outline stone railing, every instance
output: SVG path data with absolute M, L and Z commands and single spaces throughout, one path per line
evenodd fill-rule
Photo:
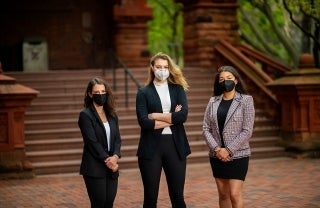
M 23 177 L 32 175 L 32 164 L 27 159 L 25 153 L 25 143 L 24 120 L 26 109 L 31 103 L 32 99 L 36 97 L 39 92 L 28 87 L 18 84 L 14 78 L 4 75 L 0 64 L 0 178 L 7 177 Z

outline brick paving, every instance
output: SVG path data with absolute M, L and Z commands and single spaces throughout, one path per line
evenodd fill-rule
M 320 206 L 320 159 L 300 159 L 279 158 L 275 159 L 261 159 L 251 160 L 248 174 L 244 189 L 245 208 L 251 208 L 319 208 Z M 39 176 L 33 179 L 15 180 L 0 180 L 0 208 L 84 208 L 89 207 L 89 202 L 82 178 L 77 174 L 63 174 L 65 175 L 45 176 Z M 185 190 L 185 197 L 188 208 L 213 208 L 218 207 L 218 202 L 217 191 L 208 162 L 205 164 L 191 164 L 187 166 L 187 174 Z M 119 188 L 114 208 L 141 208 L 143 191 L 140 175 L 138 169 L 121 171 L 119 181 Z M 158 204 L 158 208 L 164 208 L 171 207 L 168 196 L 164 177 L 161 182 Z

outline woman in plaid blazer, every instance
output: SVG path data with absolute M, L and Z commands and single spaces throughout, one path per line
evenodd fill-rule
M 203 124 L 203 134 L 209 149 L 210 163 L 217 186 L 219 195 L 219 203 L 220 207 L 228 207 L 239 208 L 244 207 L 242 196 L 243 183 L 247 173 L 249 162 L 249 157 L 251 153 L 249 143 L 253 130 L 255 114 L 254 103 L 252 96 L 246 94 L 242 81 L 239 74 L 236 69 L 230 66 L 223 66 L 218 69 L 218 73 L 215 78 L 214 89 L 214 96 L 210 98 L 205 112 Z

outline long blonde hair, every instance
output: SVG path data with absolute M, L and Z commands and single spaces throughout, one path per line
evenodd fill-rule
M 182 71 L 173 61 L 168 55 L 161 52 L 159 52 L 150 59 L 150 67 L 148 71 L 148 76 L 147 80 L 146 85 L 148 85 L 152 83 L 155 77 L 154 73 L 152 69 L 154 65 L 156 60 L 161 59 L 166 60 L 168 61 L 169 69 L 168 69 L 170 74 L 168 78 L 168 83 L 181 85 L 184 89 L 184 90 L 188 90 L 189 85 L 188 84 L 182 72 Z

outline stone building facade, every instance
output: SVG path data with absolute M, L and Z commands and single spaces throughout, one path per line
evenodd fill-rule
M 147 0 L 79 0 L 53 0 L 45 1 L 35 0 L 25 1 L 14 0 L 10 1 L 1 1 L 0 6 L 0 25 L 1 29 L 0 40 L 0 58 L 4 71 L 10 71 L 23 70 L 23 52 L 22 44 L 29 41 L 31 45 L 41 41 L 47 43 L 48 69 L 52 70 L 67 69 L 105 68 L 108 64 L 108 51 L 113 50 L 124 61 L 127 66 L 134 67 L 145 66 L 149 58 L 147 30 L 147 23 L 152 17 L 152 8 L 147 4 Z M 239 41 L 238 26 L 236 14 L 237 0 L 198 0 L 194 1 L 186 0 L 176 0 L 184 5 L 184 38 L 183 42 L 185 65 L 209 67 L 213 64 L 214 58 L 212 45 L 222 37 L 227 40 L 235 43 Z

